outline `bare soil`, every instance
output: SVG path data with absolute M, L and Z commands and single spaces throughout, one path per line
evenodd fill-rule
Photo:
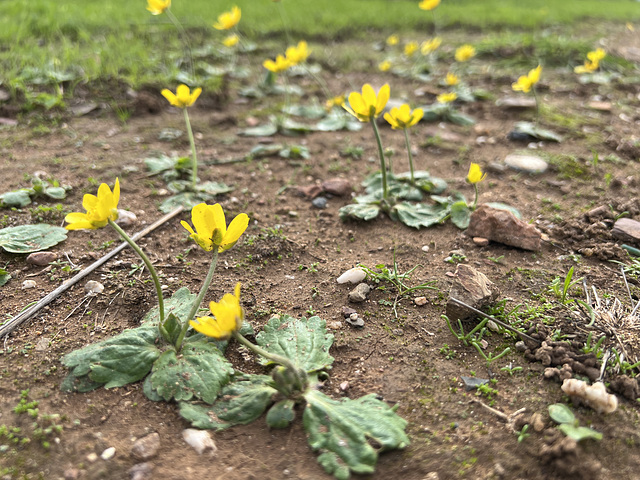
M 580 85 L 568 70 L 547 70 L 539 89 L 544 103 L 574 122 L 565 127 L 548 119 L 546 125 L 567 137 L 562 144 L 545 143 L 530 153 L 551 155 L 551 169 L 533 176 L 490 166 L 527 147 L 506 139 L 516 121 L 533 118 L 533 112 L 504 110 L 488 100 L 460 107 L 479 122 L 474 127 L 420 123 L 412 130 L 416 164 L 472 199 L 474 189 L 464 181 L 470 161 L 480 163 L 489 175 L 480 185 L 480 201 L 511 204 L 550 238 L 539 252 L 529 252 L 493 243 L 481 248 L 451 223 L 416 231 L 382 217 L 368 223 L 342 222 L 337 213 L 350 197 L 329 197 L 326 209 L 317 209 L 295 189 L 336 177 L 347 179 L 357 192 L 364 177 L 377 169 L 375 142 L 369 130 L 259 139 L 236 136 L 250 115 L 273 99 L 245 102 L 231 85 L 228 101 L 219 104 L 209 99 L 190 110 L 201 162 L 200 180 L 223 181 L 235 189 L 219 199 L 229 217 L 244 211 L 251 217 L 250 227 L 236 247 L 221 255 L 218 275 L 205 300 L 217 300 L 240 280 L 247 317 L 257 330 L 275 313 L 326 318 L 336 338 L 330 354 L 337 358 L 324 391 L 337 397 L 376 393 L 409 421 L 410 447 L 381 455 L 374 479 L 483 479 L 640 478 L 638 402 L 619 396 L 620 408 L 607 417 L 584 407 L 573 408 L 580 422 L 603 433 L 604 439 L 569 446 L 547 417 L 547 405 L 567 401 L 558 382 L 543 379 L 544 366 L 532 352 L 515 352 L 513 338 L 492 334 L 486 351 L 497 352 L 510 345 L 512 353 L 487 367 L 474 349 L 455 340 L 442 318 L 456 265 L 444 261 L 454 250 L 463 251 L 466 262 L 495 282 L 507 311 L 519 304 L 542 306 L 547 300 L 555 306 L 531 321 L 532 333 L 573 342 L 568 348 L 577 353 L 586 340 L 588 319 L 563 307 L 547 289 L 555 277 L 564 278 L 570 267 L 603 297 L 610 295 L 631 304 L 618 265 L 609 262 L 628 258 L 610 232 L 613 217 L 624 213 L 640 221 L 638 162 L 639 92 L 637 84 Z M 0 343 L 0 424 L 28 427 L 29 422 L 11 412 L 25 389 L 43 412 L 63 415 L 64 430 L 48 451 L 35 442 L 0 456 L 0 465 L 14 469 L 5 478 L 123 479 L 137 462 L 129 452 L 135 439 L 157 431 L 162 441 L 151 478 L 304 479 L 328 479 L 307 444 L 301 422 L 286 430 L 269 430 L 263 421 L 215 434 L 216 454 L 200 456 L 182 440 L 181 430 L 188 427 L 173 404 L 150 402 L 139 384 L 81 394 L 61 393 L 59 386 L 66 373 L 59 358 L 73 350 L 136 326 L 154 303 L 154 288 L 128 248 L 88 278 L 103 283 L 105 292 L 90 299 L 79 283 Z M 165 107 L 159 94 L 149 94 L 161 111 L 136 114 L 123 125 L 106 107 L 80 117 L 64 116 L 56 122 L 28 115 L 17 126 L 0 129 L 2 192 L 26 186 L 24 175 L 40 171 L 74 188 L 63 203 L 65 212 L 81 211 L 82 195 L 119 177 L 122 189 L 120 206 L 135 213 L 139 223 L 127 229 L 133 233 L 159 218 L 158 203 L 165 198 L 166 183 L 145 171 L 143 159 L 156 153 L 189 155 L 187 135 L 169 143 L 157 140 L 162 128 L 184 129 L 182 114 Z M 208 255 L 194 247 L 178 220 L 190 218 L 186 212 L 140 241 L 164 279 L 166 297 L 184 285 L 197 292 L 208 267 Z M 391 266 L 394 253 L 401 272 L 414 268 L 411 284 L 434 281 L 437 289 L 423 291 L 428 303 L 417 307 L 412 296 L 401 300 L 397 319 L 387 303 L 395 298 L 394 290 L 374 289 L 365 303 L 349 304 L 349 286 L 335 283 L 338 275 L 357 264 Z M 3 314 L 13 316 L 75 274 L 55 266 L 37 267 L 26 263 L 24 257 L 1 252 L 0 261 L 14 278 L 0 290 Z M 111 230 L 70 232 L 67 240 L 53 248 L 63 262 L 84 268 L 118 244 Z M 350 91 L 351 85 L 392 83 L 392 96 L 410 95 L 421 85 L 414 81 L 356 72 L 329 82 L 334 91 Z M 308 161 L 275 157 L 241 160 L 258 141 L 306 145 L 312 157 Z M 0 211 L 4 227 L 43 221 L 61 225 L 63 216 L 34 210 L 37 202 L 25 209 Z M 383 142 L 394 149 L 394 171 L 407 171 L 403 136 L 384 126 Z M 509 95 L 513 77 L 488 78 L 478 75 L 469 82 L 500 97 Z M 461 375 L 495 379 L 492 398 L 464 390 Z M 520 443 L 516 432 L 538 412 L 542 424 Z M 366 320 L 360 330 L 346 323 L 342 311 L 349 305 Z M 254 361 L 231 352 L 232 361 L 239 370 L 261 371 Z M 636 358 L 637 329 L 627 328 L 622 340 Z M 88 454 L 101 454 L 108 446 L 117 449 L 113 459 L 88 461 Z M 361 160 L 339 155 L 349 145 L 365 149 Z M 610 110 L 594 110 L 586 105 L 595 98 L 612 104 Z M 481 404 L 508 415 L 524 408 L 526 412 L 508 422 Z M 440 87 L 430 86 L 418 103 L 431 103 Z M 638 281 L 628 276 L 632 302 L 638 302 Z M 602 205 L 612 213 L 596 218 L 584 214 Z M 310 79 L 299 80 L 307 92 L 323 95 Z M 579 285 L 570 291 L 570 297 L 585 298 Z M 508 365 L 523 367 L 512 375 L 500 369 Z M 36 280 L 36 288 L 21 289 L 26 279 Z M 591 148 L 600 154 L 599 166 L 593 166 Z M 281 227 L 284 237 L 268 234 Z M 617 345 L 612 334 L 606 344 Z M 620 161 L 604 161 L 611 154 Z

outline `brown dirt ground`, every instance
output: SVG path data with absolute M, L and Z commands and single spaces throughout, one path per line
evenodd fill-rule
M 586 441 L 574 451 L 556 456 L 541 452 L 556 439 L 550 427 L 519 442 L 511 427 L 477 403 L 477 399 L 508 415 L 521 408 L 542 414 L 548 426 L 547 405 L 567 401 L 557 383 L 542 379 L 543 365 L 514 352 L 487 369 L 475 350 L 458 343 L 441 319 L 455 265 L 443 261 L 452 250 L 463 249 L 468 263 L 496 283 L 509 308 L 524 302 L 537 306 L 554 276 L 563 277 L 571 266 L 595 288 L 629 302 L 618 267 L 606 260 L 626 258 L 605 228 L 587 220 L 584 213 L 603 204 L 640 220 L 637 131 L 640 124 L 638 85 L 578 85 L 569 71 L 547 72 L 541 90 L 543 101 L 568 117 L 580 114 L 583 120 L 569 129 L 547 124 L 568 137 L 562 144 L 544 144 L 541 152 L 576 156 L 573 164 L 561 160 L 540 176 L 490 171 L 481 188 L 480 202 L 499 201 L 513 205 L 550 237 L 541 252 L 528 252 L 493 243 L 480 248 L 451 224 L 415 231 L 382 217 L 371 223 L 342 223 L 337 213 L 350 199 L 331 197 L 325 210 L 317 210 L 294 189 L 336 176 L 347 179 L 358 189 L 364 175 L 376 169 L 374 141 L 369 131 L 312 134 L 297 139 L 277 137 L 265 141 L 299 143 L 309 147 L 310 161 L 293 161 L 277 157 L 237 163 L 224 162 L 244 156 L 258 140 L 235 136 L 260 105 L 240 103 L 234 92 L 223 106 L 190 110 L 201 161 L 200 179 L 222 181 L 235 187 L 233 193 L 218 198 L 229 215 L 247 211 L 252 220 L 244 240 L 220 257 L 219 275 L 205 300 L 217 299 L 241 280 L 247 317 L 257 329 L 275 312 L 301 316 L 311 310 L 329 322 L 341 321 L 331 353 L 336 359 L 325 392 L 354 398 L 373 392 L 399 407 L 398 413 L 409 421 L 410 447 L 381 455 L 376 473 L 365 478 L 420 480 L 437 471 L 440 479 L 465 478 L 639 478 L 640 465 L 637 402 L 623 399 L 617 412 L 605 417 L 583 407 L 574 409 L 581 423 L 604 433 L 602 442 Z M 155 300 L 146 272 L 129 273 L 134 254 L 129 249 L 88 277 L 103 283 L 106 291 L 86 305 L 82 281 L 0 344 L 0 424 L 22 423 L 11 411 L 23 389 L 30 389 L 30 398 L 38 400 L 41 412 L 63 414 L 65 429 L 49 452 L 33 444 L 0 458 L 0 464 L 16 466 L 31 478 L 61 479 L 69 468 L 79 469 L 79 479 L 122 479 L 136 462 L 129 454 L 133 440 L 155 430 L 163 443 L 153 463 L 153 478 L 296 479 L 329 479 L 316 462 L 299 421 L 289 430 L 269 430 L 263 421 L 215 434 L 216 456 L 199 456 L 182 441 L 181 431 L 188 426 L 173 404 L 148 402 L 139 384 L 81 394 L 60 393 L 59 386 L 66 373 L 59 359 L 68 352 L 136 325 Z M 189 154 L 186 136 L 169 144 L 156 139 L 163 127 L 183 128 L 181 114 L 163 107 L 159 114 L 135 115 L 124 125 L 105 109 L 34 129 L 36 117 L 27 117 L 17 126 L 0 130 L 2 192 L 26 186 L 22 175 L 40 170 L 74 189 L 64 203 L 65 212 L 80 211 L 83 193 L 96 191 L 89 178 L 110 184 L 119 176 L 122 188 L 121 206 L 137 214 L 136 231 L 160 217 L 157 207 L 164 182 L 146 173 L 142 159 L 156 152 Z M 474 128 L 420 123 L 413 132 L 417 166 L 447 180 L 451 188 L 472 197 L 472 188 L 463 181 L 470 161 L 486 166 L 527 145 L 510 143 L 505 136 L 515 122 L 532 114 L 506 111 L 485 100 L 461 108 L 479 122 Z M 428 304 L 418 308 L 410 298 L 402 300 L 399 319 L 380 301 L 394 298 L 390 291 L 374 290 L 366 303 L 353 305 L 365 319 L 365 328 L 356 331 L 342 320 L 349 288 L 334 281 L 345 270 L 356 265 L 391 264 L 394 249 L 401 272 L 418 265 L 411 282 L 435 281 L 438 290 L 426 290 Z M 193 248 L 185 258 L 177 257 L 192 246 L 178 220 L 189 218 L 183 214 L 140 241 L 157 266 L 170 293 L 185 285 L 196 292 L 208 266 L 207 254 Z M 24 257 L 2 253 L 0 261 L 14 277 L 0 292 L 4 315 L 11 316 L 49 292 L 72 274 L 26 264 Z M 52 250 L 83 268 L 105 253 L 100 247 L 116 237 L 109 229 L 69 233 L 68 240 Z M 379 84 L 390 80 L 393 97 L 416 90 L 416 81 L 357 73 L 330 82 L 336 92 L 367 81 Z M 463 390 L 460 375 L 496 378 L 494 400 Z M 564 308 L 549 311 L 557 323 L 550 327 L 583 342 L 586 335 Z M 501 96 L 509 94 L 512 77 L 476 77 L 470 83 Z M 395 171 L 406 170 L 402 135 L 383 127 L 383 142 L 396 150 Z M 3 213 L 5 226 L 31 223 L 32 207 Z M 592 111 L 585 106 L 595 94 L 612 103 L 612 112 Z M 603 157 L 617 154 L 621 163 L 601 162 L 598 170 L 589 164 L 591 146 Z M 496 334 L 489 338 L 489 352 L 513 345 L 514 341 Z M 364 147 L 363 159 L 349 159 L 338 155 L 348 145 Z M 114 459 L 89 462 L 86 455 L 116 447 Z M 278 224 L 287 241 L 258 235 Z M 231 355 L 237 369 L 259 370 L 239 355 Z M 511 363 L 524 369 L 512 376 L 499 369 Z M 25 278 L 37 281 L 37 288 L 20 290 Z M 480 135 L 495 139 L 495 143 L 476 144 Z M 448 345 L 455 357 L 447 359 L 442 351 Z M 631 292 L 637 302 L 638 285 L 630 283 Z M 251 246 L 245 242 L 248 236 L 258 236 Z M 568 254 L 583 255 L 576 264 Z M 436 133 L 443 141 L 427 142 Z M 61 225 L 61 216 L 46 219 Z M 348 381 L 346 393 L 338 387 Z

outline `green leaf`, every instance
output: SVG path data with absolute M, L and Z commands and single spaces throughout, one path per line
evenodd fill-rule
M 405 431 L 408 422 L 400 417 L 385 403 L 377 399 L 375 393 L 354 400 L 350 399 L 334 400 L 312 388 L 304 396 L 307 403 L 303 416 L 304 427 L 307 433 L 310 447 L 321 452 L 318 461 L 329 474 L 333 474 L 338 478 L 348 478 L 349 471 L 362 474 L 373 473 L 375 468 L 379 451 L 404 448 L 410 443 Z M 378 451 L 370 443 L 379 445 Z
M 119 387 L 139 380 L 145 377 L 151 369 L 154 362 L 160 355 L 160 351 L 155 345 L 160 336 L 156 326 L 144 326 L 133 329 L 129 329 L 116 336 L 69 353 L 62 358 L 62 363 L 71 369 L 71 374 L 78 378 L 87 375 L 94 382 L 105 384 L 105 388 Z
M 475 124 L 475 120 L 468 116 L 454 110 L 446 112 L 445 119 L 455 124 L 463 126 L 467 126 Z
M 253 158 L 259 158 L 273 156 L 278 155 L 283 148 L 284 148 L 284 144 L 272 144 L 268 145 L 258 145 L 252 148 L 249 153 L 248 157 Z
M 71 373 L 66 376 L 61 385 L 61 391 L 66 392 L 74 392 L 83 393 L 94 390 L 102 385 L 102 383 L 92 381 L 88 375 L 77 377 L 72 373 Z
M 368 221 L 376 218 L 380 211 L 380 207 L 376 205 L 368 204 L 351 204 L 343 207 L 339 209 L 339 215 L 342 220 L 345 220 L 349 218 L 354 219 L 358 219 Z
M 246 129 L 240 132 L 240 135 L 249 136 L 271 136 L 276 134 L 278 130 L 278 126 L 274 123 L 270 123 L 262 125 Z
M 144 159 L 145 165 L 149 171 L 153 174 L 158 174 L 167 171 L 175 170 L 177 162 L 177 159 L 163 155 L 159 157 L 155 157 L 149 158 Z
M 279 317 L 272 317 L 265 326 L 263 331 L 256 336 L 257 343 L 268 351 L 289 358 L 295 366 L 307 372 L 313 372 L 328 369 L 335 359 L 329 355 L 329 349 L 333 342 L 334 336 L 326 333 L 326 322 L 318 316 L 313 316 L 308 319 L 304 317 L 299 320 L 285 314 Z M 262 359 L 262 364 L 272 364 L 270 360 Z
M 336 110 L 332 110 L 327 117 L 320 121 L 315 125 L 315 129 L 319 131 L 337 131 L 341 130 L 358 131 L 362 128 L 362 123 L 356 120 L 350 115 Z
M 66 189 L 62 187 L 48 187 L 44 190 L 44 194 L 49 197 L 56 200 L 64 199 L 66 196 Z
M 192 207 L 200 203 L 212 201 L 214 197 L 196 192 L 183 192 L 165 199 L 159 206 L 159 210 L 164 213 L 169 213 L 181 206 L 185 208 L 185 210 L 191 210 Z
M 4 286 L 11 278 L 11 276 L 7 270 L 0 268 L 0 287 Z
M 44 250 L 67 239 L 67 231 L 65 228 L 53 226 L 46 224 L 37 224 L 35 225 L 25 225 L 0 229 L 0 247 L 11 253 L 29 253 Z
M 148 399 L 155 402 L 159 402 L 163 400 L 163 399 L 157 392 L 153 387 L 151 383 L 151 377 L 147 376 L 143 383 L 143 392 Z
M 466 201 L 459 201 L 451 204 L 451 220 L 454 225 L 459 228 L 464 230 L 469 226 L 470 220 L 471 210 L 467 205 Z
M 165 314 L 167 316 L 171 314 L 175 315 L 179 319 L 186 319 L 190 311 L 191 307 L 197 296 L 196 294 L 192 294 L 187 287 L 182 287 L 173 294 L 171 298 L 164 300 Z M 144 325 L 158 325 L 159 321 L 159 310 L 157 306 L 149 311 L 143 318 L 141 322 Z
M 196 186 L 196 190 L 203 194 L 216 196 L 214 195 L 221 195 L 219 194 L 227 193 L 233 190 L 233 188 L 221 182 L 204 182 Z
M 185 343 L 179 355 L 172 349 L 165 351 L 154 364 L 151 376 L 151 386 L 166 402 L 173 398 L 177 401 L 186 400 L 196 397 L 208 403 L 213 403 L 222 388 L 228 381 L 234 369 L 215 345 L 201 341 L 199 342 Z
M 558 429 L 564 433 L 567 436 L 573 439 L 578 442 L 587 439 L 601 440 L 603 436 L 602 433 L 596 431 L 586 427 L 580 426 L 575 426 L 571 424 L 565 424 L 558 425 Z
M 323 117 L 326 113 L 324 108 L 318 104 L 306 106 L 297 104 L 293 104 L 283 108 L 283 112 L 292 115 L 306 118 L 311 119 L 318 119 Z
M 28 190 L 20 190 L 3 193 L 5 194 L 0 195 L 0 206 L 8 208 L 11 207 L 21 208 L 31 203 L 31 198 Z
M 389 213 L 394 220 L 398 220 L 410 227 L 416 228 L 425 227 L 429 227 L 440 223 L 446 219 L 449 213 L 449 208 L 448 204 L 429 205 L 423 204 L 412 204 L 407 202 L 403 202 L 395 205 Z
M 235 425 L 247 424 L 257 419 L 272 402 L 272 397 L 278 393 L 271 385 L 271 377 L 264 375 L 242 375 L 235 378 L 222 390 L 220 398 L 212 405 L 199 405 L 187 402 L 180 402 L 180 415 L 198 428 L 222 430 Z
M 522 219 L 522 216 L 518 209 L 509 205 L 499 202 L 489 202 L 484 204 L 492 208 L 504 210 L 511 212 L 516 218 L 521 219 Z
M 164 323 L 164 327 L 169 336 L 169 341 L 174 345 L 175 345 L 180 334 L 182 326 L 178 317 L 176 317 L 173 313 L 169 313 L 165 319 Z
M 563 140 L 562 136 L 554 132 L 549 130 L 543 129 L 530 122 L 517 122 L 514 128 L 515 131 L 529 135 L 540 140 L 547 140 L 551 141 L 560 142 Z
M 552 419 L 557 423 L 562 424 L 572 424 L 576 421 L 575 416 L 568 406 L 564 404 L 553 404 L 548 407 L 549 414 Z
M 269 427 L 274 428 L 286 428 L 292 423 L 295 418 L 295 401 L 290 399 L 284 399 L 274 404 L 270 409 L 266 416 L 266 421 Z

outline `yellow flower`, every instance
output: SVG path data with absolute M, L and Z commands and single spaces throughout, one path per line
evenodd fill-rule
M 409 57 L 413 55 L 419 48 L 417 42 L 410 42 L 405 45 L 404 50 L 404 54 Z
M 445 80 L 446 84 L 450 86 L 454 86 L 458 84 L 459 82 L 459 77 L 456 75 L 450 72 L 448 72 Z
M 578 66 L 574 68 L 574 72 L 580 74 L 593 72 L 599 68 L 599 62 L 606 57 L 606 53 L 603 49 L 599 48 L 594 51 L 587 52 L 587 59 L 583 66 Z
M 148 5 L 147 6 L 147 10 L 150 11 L 152 15 L 159 15 L 165 12 L 171 5 L 171 0 L 147 0 Z
M 176 94 L 167 89 L 163 89 L 161 93 L 170 103 L 170 104 L 179 108 L 184 108 L 192 106 L 201 93 L 202 89 L 198 88 L 194 89 L 192 93 L 187 85 L 182 84 L 177 87 Z
M 408 104 L 404 104 L 399 107 L 393 107 L 389 112 L 385 113 L 384 118 L 392 127 L 392 129 L 403 129 L 408 128 L 418 123 L 422 119 L 424 112 L 421 108 L 417 108 L 412 112 Z
M 398 35 L 392 34 L 386 40 L 386 44 L 390 46 L 394 46 L 398 44 L 399 43 L 399 39 Z
M 421 54 L 426 55 L 433 52 L 438 49 L 442 42 L 442 39 L 439 37 L 434 37 L 434 38 L 423 42 L 421 45 Z
M 602 48 L 598 48 L 594 51 L 591 51 L 587 53 L 587 57 L 590 61 L 598 63 L 600 61 L 606 57 L 606 53 Z
M 118 205 L 120 194 L 119 180 L 116 178 L 113 193 L 107 184 L 103 183 L 99 186 L 97 197 L 91 194 L 85 194 L 83 198 L 83 207 L 86 211 L 86 213 L 77 212 L 68 214 L 65 218 L 65 222 L 70 223 L 66 227 L 67 230 L 94 229 L 100 228 L 108 224 L 108 220 L 116 221 L 118 217 Z
M 381 114 L 389 99 L 390 93 L 390 88 L 388 84 L 383 85 L 380 89 L 377 96 L 371 84 L 365 84 L 362 88 L 362 93 L 356 92 L 351 92 L 348 97 L 349 107 L 345 103 L 342 107 L 362 122 L 367 122 L 372 118 L 376 118 Z
M 288 69 L 291 65 L 290 61 L 282 55 L 277 55 L 276 60 L 267 59 L 263 63 L 264 68 L 272 72 L 277 73 L 281 72 Z
M 521 91 L 527 94 L 538 81 L 539 81 L 542 68 L 540 64 L 534 69 L 530 70 L 526 76 L 520 76 L 516 82 L 512 84 L 512 89 L 515 91 Z
M 456 100 L 457 99 L 457 95 L 454 91 L 449 93 L 445 93 L 438 95 L 436 99 L 439 103 L 446 104 L 450 103 Z
M 235 5 L 229 12 L 225 12 L 219 15 L 217 22 L 213 24 L 213 27 L 218 30 L 228 30 L 232 28 L 240 22 L 241 16 L 241 9 Z
M 392 66 L 390 61 L 386 60 L 378 64 L 378 69 L 383 72 L 386 72 L 390 70 L 391 66 Z
M 455 55 L 455 60 L 459 62 L 463 62 L 467 61 L 476 55 L 476 50 L 472 45 L 466 44 L 461 46 L 456 50 Z
M 291 66 L 296 65 L 303 62 L 307 59 L 310 54 L 306 41 L 300 41 L 297 46 L 291 46 L 286 49 L 285 55 Z
M 475 163 L 471 163 L 467 177 L 467 181 L 472 184 L 475 184 L 481 181 L 486 177 L 486 173 L 483 173 L 479 164 Z
M 238 44 L 239 40 L 238 34 L 237 36 L 235 33 L 224 38 L 222 42 L 225 46 L 230 48 L 233 47 Z
M 345 96 L 343 95 L 339 95 L 327 100 L 325 104 L 325 107 L 327 111 L 332 109 L 332 108 L 336 106 L 341 107 L 344 105 L 345 101 Z
M 181 220 L 181 225 L 191 234 L 190 237 L 202 248 L 206 251 L 211 251 L 217 245 L 219 253 L 227 250 L 235 245 L 239 238 L 244 232 L 248 226 L 248 217 L 244 212 L 234 218 L 227 229 L 224 212 L 220 204 L 209 205 L 202 203 L 192 207 L 192 222 L 196 230 L 195 232 L 187 222 Z
M 210 302 L 209 309 L 213 316 L 197 317 L 195 321 L 191 320 L 189 323 L 196 331 L 210 337 L 220 340 L 228 339 L 232 333 L 238 331 L 242 326 L 244 319 L 244 313 L 240 303 L 240 289 L 241 285 L 238 281 L 236 285 L 234 295 L 226 293 L 219 303 L 214 302 Z
M 434 9 L 440 4 L 440 0 L 422 0 L 418 5 L 420 9 L 429 11 Z

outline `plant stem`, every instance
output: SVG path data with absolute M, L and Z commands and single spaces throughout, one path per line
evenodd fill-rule
M 388 190 L 387 177 L 386 164 L 383 149 L 379 132 L 376 122 L 376 118 L 371 114 L 370 121 L 373 128 L 377 143 L 382 175 L 383 199 L 387 201 L 388 195 Z
M 189 64 L 191 76 L 192 79 L 195 80 L 194 68 L 193 63 L 193 57 L 191 48 L 189 38 L 186 32 L 177 18 L 171 11 L 170 9 L 167 9 L 166 12 L 169 19 L 178 31 L 182 39 L 187 51 L 189 59 Z
M 410 165 L 411 185 L 415 184 L 413 159 L 410 144 L 408 130 L 407 128 L 403 128 L 404 132 L 406 145 Z
M 163 337 L 168 340 L 168 335 L 164 326 L 165 315 L 163 294 L 157 273 L 153 265 L 147 255 L 143 251 L 128 235 L 121 227 L 111 220 L 108 220 L 110 226 L 115 229 L 118 234 L 123 238 L 142 260 L 147 268 L 153 280 L 158 300 L 159 316 L 160 317 L 159 324 L 159 330 Z
M 475 210 L 477 206 L 478 198 L 479 195 L 478 190 L 477 183 L 474 183 L 473 186 L 474 186 L 475 194 L 474 202 L 472 208 L 472 210 Z
M 197 175 L 198 163 L 195 144 L 193 133 L 191 126 L 187 108 L 183 108 L 184 116 L 188 134 L 191 149 L 192 157 L 192 191 L 196 191 L 197 181 Z
M 284 366 L 294 372 L 298 370 L 290 359 L 276 354 L 271 353 L 258 346 L 254 344 L 248 340 L 242 335 L 238 331 L 234 331 L 233 336 L 237 341 L 243 345 L 248 348 L 256 354 L 261 356 L 267 359 Z
M 217 246 L 214 246 L 212 258 L 208 273 L 194 302 L 188 315 L 183 324 L 179 335 L 175 345 L 176 351 L 180 352 L 186 333 L 189 327 L 189 321 L 193 319 L 199 308 L 203 300 L 204 296 L 210 285 L 217 265 L 218 251 Z
M 287 40 L 288 44 L 292 44 L 291 38 L 288 26 L 286 19 L 286 15 L 284 11 L 284 7 L 281 1 L 278 1 L 278 10 L 283 26 Z
M 540 114 L 539 101 L 538 96 L 534 85 L 533 87 L 532 85 L 532 90 L 534 97 L 536 105 L 536 121 L 535 128 L 537 129 L 539 125 L 539 112 Z

